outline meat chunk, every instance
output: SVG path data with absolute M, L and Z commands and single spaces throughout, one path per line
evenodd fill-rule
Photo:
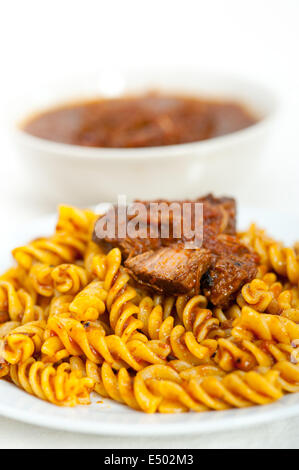
M 140 230 L 144 229 L 146 236 L 144 237 L 131 237 L 128 235 L 127 226 L 123 222 L 119 220 L 117 206 L 113 206 L 102 216 L 100 216 L 95 225 L 93 233 L 93 241 L 102 247 L 105 251 L 109 251 L 112 247 L 117 247 L 121 250 L 123 258 L 124 259 L 152 250 L 156 250 L 162 246 L 162 241 L 160 237 L 155 237 L 157 238 L 150 237 L 149 228 L 146 219 L 139 221 L 139 228 Z M 106 229 L 109 223 L 111 227 L 115 227 L 115 233 L 107 236 Z M 132 217 L 127 215 L 127 221 L 132 220 Z M 102 224 L 105 216 L 105 225 Z
M 251 252 L 234 237 L 230 236 L 220 235 L 209 238 L 209 242 L 205 242 L 205 247 L 198 250 L 187 250 L 180 244 L 163 247 L 155 251 L 149 251 L 135 257 L 131 257 L 125 261 L 125 265 L 134 279 L 139 283 L 147 286 L 158 292 L 170 295 L 191 294 L 198 293 L 200 289 L 214 306 L 226 307 L 243 285 L 253 279 L 257 273 L 258 256 Z
M 251 253 L 247 247 L 239 241 L 237 237 L 229 235 L 224 234 L 220 234 L 216 235 L 214 231 L 207 228 L 204 234 L 203 244 L 204 248 L 208 249 L 216 255 L 221 256 L 232 256 L 230 255 L 242 256 L 246 254 Z
M 258 261 L 258 256 L 250 251 L 247 247 L 240 243 L 236 237 L 221 234 L 216 237 L 209 237 L 204 240 L 204 246 L 212 252 L 214 256 L 213 262 L 209 269 L 203 276 L 201 286 L 203 292 L 213 305 L 217 306 L 226 307 L 235 295 L 244 284 L 251 281 L 256 276 Z
M 146 286 L 158 292 L 170 295 L 191 294 L 199 292 L 200 282 L 202 291 L 213 305 L 224 307 L 231 301 L 242 286 L 253 279 L 257 270 L 258 257 L 246 247 L 240 243 L 236 236 L 236 207 L 234 199 L 228 198 L 216 198 L 210 194 L 192 201 L 174 201 L 178 203 L 179 211 L 169 210 L 164 213 L 160 211 L 152 212 L 151 202 L 161 203 L 167 209 L 173 203 L 169 201 L 134 201 L 121 224 L 118 220 L 116 208 L 112 207 L 105 216 L 106 220 L 111 223 L 115 221 L 116 233 L 107 236 L 103 229 L 102 218 L 96 223 L 93 240 L 109 249 L 113 247 L 119 247 L 122 252 L 126 268 L 137 282 Z M 203 239 L 202 247 L 198 249 L 187 250 L 184 245 L 185 241 L 190 241 L 190 234 L 195 227 L 196 218 L 195 207 L 196 202 L 203 202 L 203 225 L 202 229 Z M 146 209 L 138 220 L 139 230 L 143 231 L 143 236 L 128 236 L 127 227 L 138 212 L 138 202 L 142 202 Z M 189 234 L 184 231 L 183 204 L 189 202 L 191 211 L 191 230 Z M 181 228 L 179 237 L 174 233 L 177 227 Z M 165 228 L 169 228 L 169 233 L 164 237 Z M 155 236 L 151 235 L 154 228 Z
M 159 224 L 167 222 L 168 224 L 168 220 L 161 221 L 161 214 L 159 214 L 157 219 L 150 218 L 150 208 L 152 203 L 165 204 L 169 206 L 174 203 L 178 204 L 182 210 L 183 204 L 187 203 L 191 205 L 192 227 L 194 224 L 194 211 L 196 203 L 203 203 L 203 218 L 204 226 L 212 226 L 216 233 L 225 233 L 233 235 L 236 233 L 236 203 L 234 199 L 226 197 L 216 198 L 211 194 L 208 195 L 192 200 L 175 201 L 161 200 L 146 201 L 136 200 L 135 203 L 141 203 L 145 205 L 147 210 L 147 217 L 146 222 L 149 223 Z M 175 216 L 170 212 L 170 226 L 174 223 L 183 222 L 183 221 L 174 220 Z M 134 202 L 132 206 L 134 207 Z
M 125 261 L 125 265 L 132 277 L 140 284 L 147 286 L 160 293 L 165 293 L 172 295 L 186 294 L 192 291 L 198 292 L 201 277 L 207 270 L 211 264 L 212 260 L 212 255 L 207 250 L 201 249 L 187 250 L 178 244 L 167 247 L 163 247 L 155 251 L 149 251 L 129 259 Z
M 115 247 L 119 247 L 122 252 L 124 259 L 143 253 L 149 250 L 155 250 L 163 246 L 168 246 L 179 241 L 190 241 L 190 234 L 184 233 L 183 207 L 184 203 L 190 203 L 191 220 L 190 229 L 195 230 L 195 204 L 199 202 L 203 204 L 203 232 L 207 231 L 216 234 L 220 233 L 235 234 L 236 222 L 236 209 L 235 200 L 230 198 L 216 198 L 210 195 L 191 201 L 187 200 L 183 201 L 168 201 L 164 200 L 146 201 L 136 201 L 130 206 L 130 210 L 127 214 L 127 220 L 130 222 L 136 213 L 138 203 L 142 203 L 145 207 L 146 211 L 143 217 L 139 217 L 139 228 L 147 235 L 143 237 L 130 237 L 125 229 L 118 219 L 117 206 L 112 207 L 105 215 L 106 222 L 112 225 L 115 221 L 115 232 L 112 236 L 107 236 L 103 229 L 102 216 L 96 224 L 93 235 L 93 239 L 96 243 L 104 245 L 107 244 L 106 248 Z M 151 203 L 163 204 L 169 207 L 173 202 L 177 203 L 181 209 L 179 213 L 170 211 L 165 215 L 160 212 L 154 213 L 150 211 Z M 176 227 L 180 227 L 180 238 L 176 237 Z M 150 231 L 150 226 L 156 235 L 154 237 Z M 161 235 L 168 233 L 166 237 Z
M 206 225 L 213 225 L 213 220 L 214 218 L 215 229 L 220 233 L 224 233 L 232 235 L 236 235 L 236 203 L 235 199 L 227 197 L 215 198 L 211 193 L 206 196 L 196 201 L 204 203 L 204 212 L 206 209 Z M 208 221 L 208 202 L 212 207 L 216 207 L 217 217 L 210 212 L 209 218 L 212 216 L 212 220 Z

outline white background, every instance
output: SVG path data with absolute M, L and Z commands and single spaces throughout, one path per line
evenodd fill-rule
M 42 207 L 38 202 L 28 198 L 10 134 L 11 114 L 24 99 L 28 101 L 46 90 L 51 82 L 66 76 L 71 77 L 83 72 L 92 73 L 102 67 L 123 67 L 175 66 L 179 68 L 190 66 L 233 73 L 258 80 L 275 90 L 281 101 L 280 113 L 276 129 L 264 154 L 262 170 L 253 181 L 248 181 L 248 191 L 253 205 L 287 211 L 298 211 L 298 178 L 299 160 L 298 127 L 299 105 L 299 69 L 298 60 L 299 38 L 299 0 L 293 0 L 125 0 L 43 0 L 10 0 L 1 4 L 0 17 L 0 206 L 1 234 L 3 240 L 6 229 L 20 229 L 22 223 L 52 207 Z M 28 436 L 29 427 L 3 421 L 3 425 L 7 426 L 7 432 L 0 436 L 0 445 L 8 445 L 13 435 L 19 436 L 15 445 L 37 445 L 37 435 L 45 436 L 40 442 L 70 446 L 72 442 L 80 443 L 80 439 L 73 441 L 70 435 L 52 432 L 40 434 L 31 430 L 32 440 Z M 275 427 L 271 427 L 274 437 L 268 436 L 266 446 L 296 446 L 296 439 L 280 433 L 279 442 L 275 440 Z M 243 433 L 244 445 L 254 445 L 253 434 Z M 290 429 L 290 423 L 284 423 L 284 430 Z M 101 446 L 101 440 L 97 438 L 96 442 Z M 222 444 L 219 438 L 215 446 Z M 34 188 L 34 179 L 30 183 Z

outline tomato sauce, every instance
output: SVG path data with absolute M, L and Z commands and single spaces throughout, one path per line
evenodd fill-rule
M 149 94 L 111 99 L 101 99 L 65 105 L 39 114 L 28 120 L 23 128 L 27 133 L 40 138 L 63 143 L 91 147 L 120 148 L 130 148 L 162 146 L 194 142 L 212 138 L 238 131 L 254 124 L 258 120 L 246 108 L 239 103 L 230 101 L 215 101 L 196 97 L 178 96 L 154 93 Z

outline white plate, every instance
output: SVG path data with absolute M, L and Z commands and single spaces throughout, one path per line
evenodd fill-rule
M 0 384 L 0 413 L 4 416 L 29 423 L 51 428 L 70 431 L 105 435 L 140 436 L 175 435 L 213 432 L 250 426 L 285 418 L 299 414 L 299 394 L 288 395 L 274 404 L 263 406 L 217 412 L 196 413 L 192 412 L 174 415 L 147 415 L 143 413 L 134 411 L 124 406 L 94 394 L 91 406 L 79 406 L 75 408 L 60 408 L 29 395 L 15 386 L 2 380 Z M 283 240 L 287 243 L 295 242 L 298 233 L 299 219 L 298 215 L 279 214 L 274 211 L 266 211 L 259 209 L 245 209 L 240 211 L 239 217 L 241 229 L 246 228 L 253 219 L 262 226 L 267 228 L 272 235 Z M 48 216 L 33 223 L 28 227 L 22 227 L 18 234 L 10 234 L 7 244 L 1 243 L 0 251 L 1 257 L 1 271 L 9 266 L 10 260 L 8 249 L 19 245 L 34 237 L 50 234 L 54 226 L 54 216 Z

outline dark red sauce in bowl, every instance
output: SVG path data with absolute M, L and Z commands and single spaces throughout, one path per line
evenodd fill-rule
M 34 136 L 51 141 L 81 146 L 104 148 L 134 148 L 164 146 L 201 141 L 228 134 L 244 129 L 256 123 L 257 119 L 247 108 L 238 102 L 228 101 L 218 101 L 204 98 L 164 94 L 160 93 L 148 93 L 148 94 L 110 99 L 100 99 L 69 104 L 45 111 L 27 120 L 23 127 L 24 131 Z

